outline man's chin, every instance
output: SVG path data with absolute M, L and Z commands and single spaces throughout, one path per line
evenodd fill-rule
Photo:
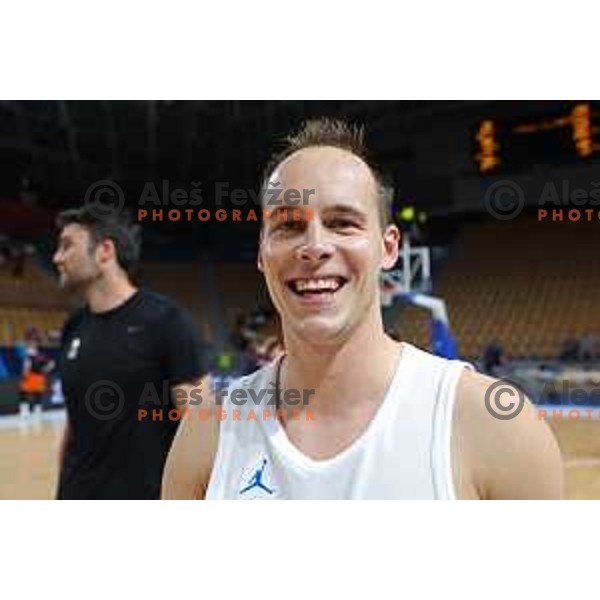
M 296 335 L 311 344 L 328 343 L 334 342 L 343 338 L 343 334 L 348 329 L 344 326 L 344 322 L 338 316 L 334 317 L 330 315 L 315 315 L 296 320 L 296 322 L 290 324 Z

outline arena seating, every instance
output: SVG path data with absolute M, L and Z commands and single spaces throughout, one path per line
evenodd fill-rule
M 451 250 L 449 259 L 434 285 L 434 293 L 446 299 L 452 329 L 458 339 L 461 355 L 472 358 L 480 356 L 485 346 L 496 338 L 510 357 L 556 358 L 565 339 L 600 333 L 600 312 L 597 307 L 600 296 L 600 271 L 595 264 L 600 248 L 599 226 L 595 223 L 545 223 L 529 219 L 516 220 L 509 228 L 502 222 L 466 225 Z M 423 347 L 429 348 L 426 313 L 411 308 L 403 311 L 397 326 L 405 338 Z
M 67 315 L 69 304 L 66 294 L 59 289 L 51 274 L 45 271 L 31 260 L 21 277 L 14 277 L 8 270 L 0 269 L 0 346 L 9 346 L 24 338 L 27 327 L 34 328 L 42 335 L 42 344 L 52 344 L 53 340 L 46 338 L 49 332 L 60 330 Z
M 57 285 L 57 280 L 34 261 L 29 261 L 22 277 L 15 277 L 7 269 L 0 269 L 0 306 L 21 306 L 44 309 L 65 309 L 69 304 L 68 297 Z
M 166 294 L 172 297 L 188 310 L 203 332 L 206 339 L 212 339 L 212 334 L 210 323 L 210 316 L 207 312 L 208 300 L 208 295 L 201 281 L 202 266 L 199 261 L 180 262 L 158 261 L 156 262 L 145 262 L 141 264 L 142 284 L 157 292 Z
M 190 262 L 147 262 L 142 265 L 143 282 L 155 291 L 169 294 L 188 309 L 202 330 L 205 340 L 213 341 L 212 318 L 222 318 L 231 332 L 238 316 L 256 308 L 259 297 L 261 277 L 253 263 L 219 263 L 214 265 L 214 270 L 207 271 L 207 265 L 198 260 Z
M 206 340 L 210 341 L 213 336 L 211 324 L 211 292 L 215 291 L 220 317 L 224 319 L 228 328 L 232 328 L 238 315 L 255 309 L 259 298 L 261 277 L 254 264 L 234 263 L 219 263 L 206 281 L 206 266 L 199 260 L 184 262 L 157 261 L 143 263 L 141 267 L 142 283 L 156 291 L 170 295 L 188 309 L 200 327 Z M 24 336 L 27 327 L 33 327 L 44 334 L 48 331 L 61 328 L 73 302 L 57 285 L 51 274 L 32 262 L 21 278 L 15 278 L 8 271 L 0 270 L 0 345 L 11 345 Z
M 52 345 L 58 340 L 47 337 L 49 332 L 60 332 L 67 315 L 66 310 L 54 309 L 14 308 L 0 307 L 0 346 L 9 346 L 18 340 L 24 340 L 27 328 L 34 328 L 42 334 L 44 345 Z

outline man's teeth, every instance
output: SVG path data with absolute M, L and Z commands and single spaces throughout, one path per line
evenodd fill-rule
M 294 287 L 297 292 L 316 291 L 337 291 L 341 285 L 340 279 L 336 278 L 322 278 L 318 279 L 296 280 L 294 283 Z

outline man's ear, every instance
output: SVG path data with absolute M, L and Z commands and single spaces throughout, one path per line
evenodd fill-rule
M 401 233 L 396 225 L 388 225 L 385 230 L 383 235 L 384 251 L 382 262 L 382 267 L 384 270 L 391 269 L 397 262 L 399 254 L 399 246 L 401 238 Z
M 96 257 L 99 262 L 104 263 L 112 259 L 116 259 L 116 250 L 115 243 L 110 239 L 103 239 L 97 243 L 96 250 Z

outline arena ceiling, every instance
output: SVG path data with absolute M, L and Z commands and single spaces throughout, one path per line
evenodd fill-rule
M 413 152 L 409 141 L 411 128 L 435 115 L 449 115 L 481 108 L 481 101 L 139 101 L 0 101 L 0 197 L 14 198 L 24 193 L 33 193 L 41 205 L 52 207 L 64 206 L 76 202 L 94 181 L 106 179 L 117 181 L 128 197 L 138 195 L 145 182 L 168 180 L 174 185 L 188 186 L 191 181 L 229 181 L 240 187 L 256 187 L 261 169 L 273 149 L 274 141 L 307 117 L 324 115 L 341 117 L 366 125 L 371 149 L 377 160 L 388 169 L 393 169 L 395 164 L 410 161 Z

